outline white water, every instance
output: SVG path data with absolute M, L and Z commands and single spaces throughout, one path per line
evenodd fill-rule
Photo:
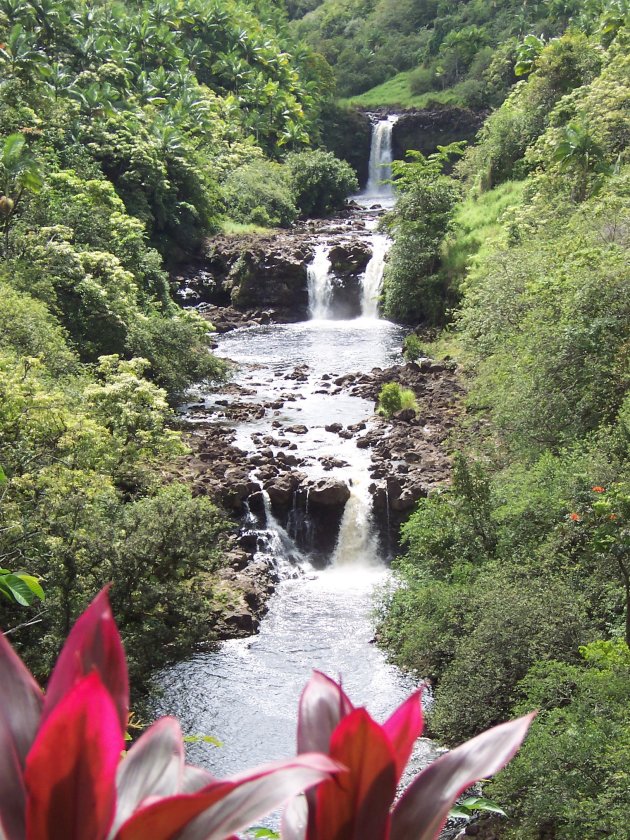
M 309 316 L 314 321 L 335 319 L 335 308 L 333 275 L 329 257 L 330 245 L 323 244 L 317 246 L 313 260 L 307 267 L 309 306 Z M 383 234 L 371 233 L 369 239 L 372 255 L 364 273 L 360 278 L 361 286 L 360 317 L 366 319 L 377 319 L 379 298 L 383 282 L 386 255 L 391 243 L 388 237 Z
M 372 234 L 372 257 L 366 268 L 362 281 L 362 316 L 366 318 L 377 318 L 379 297 L 382 289 L 386 255 L 391 243 L 388 237 L 382 234 Z
M 340 527 L 337 543 L 332 559 L 332 567 L 337 568 L 345 568 L 350 571 L 353 567 L 362 574 L 364 570 L 382 568 L 382 563 L 379 557 L 379 548 L 373 521 L 371 497 L 368 490 L 367 476 L 362 475 L 353 480 L 351 487 L 351 495 L 346 504 Z
M 381 120 L 373 125 L 369 165 L 369 175 L 366 189 L 363 198 L 380 199 L 393 199 L 394 195 L 393 185 L 389 182 L 392 176 L 392 170 L 391 165 L 393 160 L 392 143 L 392 134 L 393 128 L 398 119 L 398 115 L 391 115 L 385 119 Z
M 333 291 L 331 272 L 331 265 L 329 257 L 330 247 L 325 244 L 316 246 L 314 258 L 307 269 L 309 304 L 309 313 L 311 318 L 315 320 L 326 319 L 330 317 Z

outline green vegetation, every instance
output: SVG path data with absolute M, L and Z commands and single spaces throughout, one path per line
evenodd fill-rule
M 358 181 L 350 165 L 344 161 L 337 159 L 331 152 L 317 151 L 291 153 L 287 159 L 295 201 L 302 216 L 324 216 L 336 209 L 341 209 L 348 194 L 358 190 Z
M 377 412 L 388 418 L 393 417 L 397 412 L 405 410 L 410 410 L 417 414 L 419 409 L 414 393 L 409 389 L 405 389 L 395 382 L 390 382 L 383 385 L 378 396 L 377 407 Z
M 403 344 L 403 355 L 406 361 L 411 362 L 417 361 L 420 358 L 425 355 L 422 343 L 418 335 L 414 333 L 412 333 L 405 337 Z
M 404 71 L 363 93 L 342 99 L 344 105 L 367 109 L 376 108 L 385 105 L 396 108 L 404 109 L 413 108 L 427 108 L 439 105 L 450 105 L 467 106 L 463 95 L 465 91 L 464 82 L 446 90 L 438 90 L 424 91 L 416 93 L 413 85 L 414 77 L 412 71 Z
M 455 448 L 452 484 L 422 500 L 402 530 L 405 551 L 396 564 L 399 585 L 383 598 L 381 637 L 395 661 L 435 681 L 435 703 L 430 714 L 431 731 L 452 744 L 516 713 L 536 707 L 542 710 L 520 755 L 486 792 L 507 811 L 509 819 L 496 825 L 501 837 L 519 840 L 607 836 L 619 840 L 626 836 L 630 758 L 628 726 L 630 615 L 630 517 L 628 324 L 630 320 L 627 229 L 630 207 L 628 60 L 626 28 L 602 22 L 543 44 L 530 42 L 518 58 L 523 79 L 490 118 L 457 167 L 451 189 L 462 188 L 465 198 L 444 217 L 442 208 L 423 200 L 411 218 L 390 217 L 396 240 L 386 281 L 406 301 L 417 290 L 416 319 L 429 324 L 452 316 L 447 350 L 465 362 L 469 393 L 466 414 L 452 443 Z M 420 246 L 433 242 L 434 262 L 426 268 L 409 230 L 429 229 L 435 219 L 435 231 L 450 229 L 442 242 L 420 235 Z M 423 190 L 447 189 L 447 176 L 426 171 L 426 159 L 415 172 Z M 404 207 L 410 187 L 403 182 L 401 202 Z
M 396 238 L 390 252 L 385 272 L 383 292 L 383 311 L 387 317 L 404 322 L 420 321 L 433 325 L 442 323 L 448 303 L 448 290 L 439 274 L 440 256 L 445 237 L 452 227 L 455 209 L 460 192 L 454 180 L 441 173 L 451 154 L 461 154 L 461 144 L 452 144 L 427 158 L 419 152 L 409 152 L 407 162 L 393 161 L 392 170 L 397 179 L 399 198 L 395 208 L 385 219 L 385 224 Z
M 215 588 L 228 520 L 223 512 L 175 480 L 174 460 L 185 452 L 172 409 L 192 383 L 219 381 L 225 366 L 209 352 L 210 324 L 173 303 L 167 269 L 196 254 L 205 237 L 222 226 L 290 224 L 304 205 L 335 207 L 348 178 L 342 163 L 327 188 L 317 179 L 296 191 L 290 167 L 280 162 L 290 153 L 301 153 L 318 139 L 320 110 L 331 84 L 327 63 L 288 32 L 286 15 L 276 3 L 258 0 L 132 2 L 57 0 L 0 0 L 0 465 L 0 567 L 0 625 L 9 630 L 38 675 L 45 676 L 75 617 L 101 586 L 112 581 L 112 599 L 128 646 L 137 685 L 154 666 L 213 638 L 213 618 L 218 608 Z M 42 596 L 43 604 L 20 606 Z
M 611 39 L 624 17 L 624 0 L 566 0 L 562 2 L 524 3 L 520 0 L 497 0 L 493 3 L 437 0 L 322 0 L 318 2 L 288 3 L 295 31 L 325 57 L 335 70 L 338 95 L 362 107 L 385 105 L 403 107 L 425 107 L 435 102 L 450 103 L 481 109 L 498 105 L 518 78 L 528 74 L 536 65 L 540 44 L 547 43 L 571 25 L 590 35 L 600 30 L 605 41 Z

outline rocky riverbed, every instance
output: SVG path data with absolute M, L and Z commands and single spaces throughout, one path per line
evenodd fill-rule
M 333 454 L 323 454 L 314 459 L 300 451 L 299 440 L 309 432 L 306 425 L 283 419 L 286 406 L 299 407 L 301 385 L 311 379 L 312 371 L 304 364 L 286 373 L 278 391 L 266 402 L 253 399 L 257 389 L 234 383 L 222 391 L 220 398 L 188 405 L 185 417 L 185 439 L 191 451 L 179 464 L 178 477 L 193 486 L 195 493 L 209 496 L 239 519 L 252 512 L 265 519 L 265 495 L 276 520 L 286 528 L 291 518 L 309 511 L 308 551 L 325 558 L 333 552 L 350 490 L 347 481 L 336 474 L 349 463 Z M 449 480 L 450 465 L 444 444 L 456 421 L 463 391 L 454 363 L 425 360 L 336 377 L 327 373 L 316 378 L 314 393 L 326 398 L 359 397 L 374 404 L 384 382 L 397 382 L 415 393 L 420 410 L 417 416 L 411 411 L 402 411 L 389 420 L 368 412 L 363 420 L 349 425 L 332 421 L 324 430 L 364 451 L 369 458 L 370 492 L 376 526 L 383 553 L 391 555 L 396 550 L 398 530 L 419 499 Z M 221 613 L 219 632 L 223 639 L 255 633 L 279 578 L 272 562 L 260 559 L 258 535 L 245 524 L 231 538 L 226 567 L 222 573 L 228 608 Z M 253 432 L 254 451 L 243 449 L 237 443 L 237 426 L 267 419 L 271 433 Z M 295 530 L 296 542 L 300 546 L 299 529 Z M 318 468 L 313 476 L 313 460 Z

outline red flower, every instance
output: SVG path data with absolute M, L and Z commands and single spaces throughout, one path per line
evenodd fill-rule
M 573 521 L 576 522 L 581 521 L 581 517 L 578 513 L 573 512 L 569 514 L 569 518 Z
M 592 489 L 593 492 L 599 493 L 603 493 L 605 492 L 605 488 L 601 486 L 593 486 Z
M 509 761 L 523 741 L 533 714 L 495 727 L 442 756 L 416 777 L 395 805 L 396 789 L 415 742 L 422 729 L 420 691 L 414 692 L 382 726 L 376 723 L 364 708 L 354 708 L 339 684 L 316 671 L 303 692 L 300 703 L 298 730 L 298 750 L 328 751 L 330 756 L 347 767 L 333 780 L 322 783 L 317 789 L 293 802 L 284 815 L 282 840 L 431 840 L 438 836 L 452 805 L 460 793 L 476 781 L 495 773 Z

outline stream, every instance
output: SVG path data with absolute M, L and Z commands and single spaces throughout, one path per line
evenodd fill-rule
M 351 487 L 334 548 L 323 561 L 307 549 L 308 504 L 282 527 L 274 517 L 267 501 L 265 515 L 246 513 L 244 526 L 259 533 L 259 551 L 272 559 L 280 580 L 258 634 L 254 637 L 223 642 L 217 651 L 200 653 L 159 673 L 152 712 L 178 716 L 185 733 L 204 733 L 221 741 L 221 747 L 197 742 L 189 745 L 189 760 L 221 776 L 294 753 L 298 697 L 314 667 L 342 681 L 354 704 L 365 705 L 376 719 L 382 721 L 415 689 L 414 680 L 389 663 L 374 642 L 374 594 L 392 580 L 373 524 L 369 483 L 369 453 L 324 428 L 333 423 L 369 423 L 375 404 L 343 392 L 329 393 L 322 385 L 344 374 L 400 363 L 403 329 L 378 318 L 377 307 L 388 240 L 375 231 L 375 218 L 366 217 L 366 235 L 371 238 L 372 258 L 362 277 L 361 317 L 351 320 L 336 320 L 325 242 L 317 247 L 309 272 L 309 320 L 301 323 L 237 329 L 218 337 L 218 354 L 239 363 L 234 381 L 253 402 L 272 401 L 282 395 L 283 409 L 236 426 L 236 445 L 248 453 L 260 448 L 263 437 L 284 437 L 306 465 L 299 468 L 315 479 L 325 476 L 345 481 Z M 374 127 L 373 150 L 387 166 L 391 159 L 391 120 L 383 120 Z M 377 183 L 377 163 L 371 161 L 369 190 L 359 199 L 365 208 L 380 200 L 392 201 L 391 186 Z M 411 763 L 416 771 L 435 756 L 431 743 L 420 738 Z M 331 472 L 323 472 L 322 458 L 334 458 L 339 465 Z M 221 394 L 211 394 L 206 400 L 221 400 Z

